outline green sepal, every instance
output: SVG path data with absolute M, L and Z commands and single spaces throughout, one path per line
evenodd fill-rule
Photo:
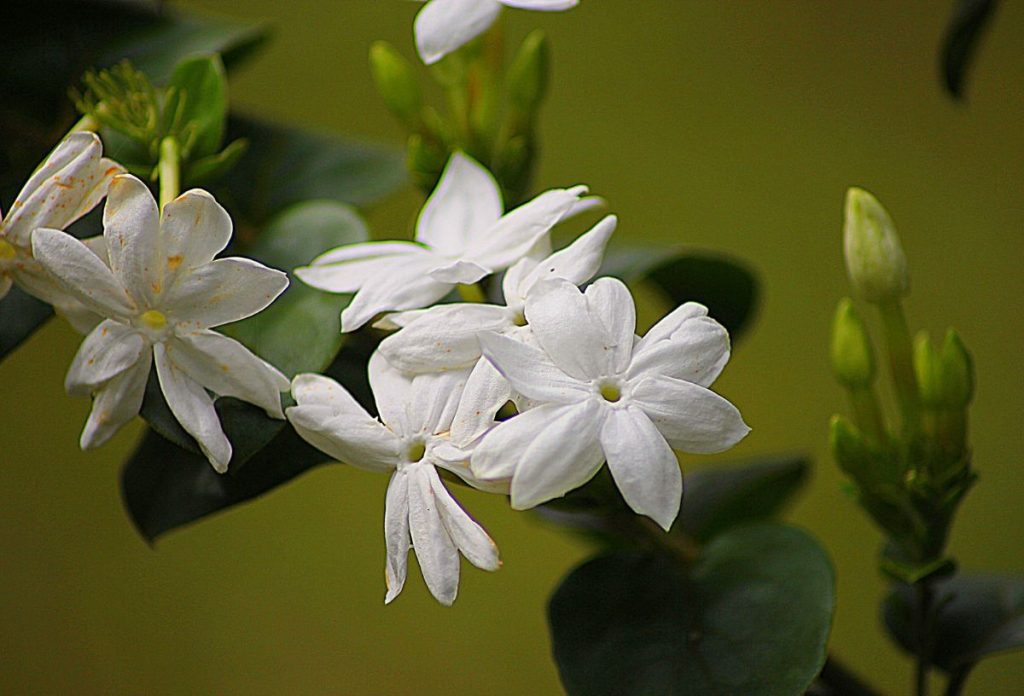
M 218 153 L 186 163 L 183 176 L 184 185 L 192 187 L 208 185 L 221 179 L 232 169 L 247 151 L 249 144 L 246 139 L 240 138 L 230 143 Z

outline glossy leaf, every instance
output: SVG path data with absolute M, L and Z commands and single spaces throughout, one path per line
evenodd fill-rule
M 184 130 L 178 134 L 186 151 L 187 159 L 191 160 L 211 156 L 218 152 L 223 138 L 228 112 L 227 79 L 224 67 L 219 56 L 215 54 L 206 54 L 187 58 L 177 64 L 168 83 L 168 100 L 164 108 L 166 116 L 180 124 Z
M 707 252 L 678 250 L 632 248 L 613 251 L 606 258 L 600 274 L 618 277 L 628 283 L 647 282 L 659 290 L 674 307 L 688 301 L 700 302 L 708 307 L 710 315 L 725 326 L 734 339 L 743 333 L 750 325 L 755 315 L 759 298 L 758 282 L 752 271 L 736 260 L 720 255 Z
M 962 574 L 935 583 L 935 607 L 932 662 L 950 673 L 967 668 L 987 656 L 1024 647 L 1024 578 L 1011 576 Z M 888 596 L 884 605 L 884 619 L 890 634 L 908 652 L 915 653 L 917 643 L 911 630 L 911 621 L 914 593 L 912 586 L 900 584 Z
M 53 315 L 53 310 L 49 305 L 23 292 L 17 287 L 12 287 L 8 293 L 0 302 L 0 362 L 16 348 Z
M 554 594 L 548 607 L 554 654 L 563 683 L 570 696 L 698 695 L 735 696 L 796 696 L 804 693 L 824 664 L 834 605 L 834 573 L 826 554 L 811 536 L 795 528 L 772 523 L 739 527 L 715 537 L 688 571 L 672 556 L 619 552 L 590 560 L 571 572 Z
M 953 12 L 943 43 L 941 58 L 942 77 L 946 88 L 955 99 L 963 99 L 967 72 L 975 56 L 982 36 L 987 28 L 998 5 L 997 0 L 956 0 Z

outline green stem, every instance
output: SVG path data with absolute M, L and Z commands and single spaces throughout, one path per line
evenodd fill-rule
M 914 584 L 915 600 L 913 616 L 913 628 L 915 637 L 916 657 L 915 683 L 917 696 L 927 696 L 930 659 L 931 610 L 932 592 L 930 581 L 926 579 Z
M 80 132 L 94 132 L 98 130 L 101 125 L 97 119 L 90 114 L 85 114 L 70 128 L 69 133 Z
M 158 168 L 160 199 L 160 206 L 161 212 L 166 205 L 177 197 L 180 192 L 180 147 L 176 139 L 172 136 L 167 136 L 160 142 L 160 154 Z
M 855 422 L 863 434 L 876 446 L 881 446 L 886 442 L 884 421 L 876 394 L 871 387 L 851 388 L 849 395 L 855 416 Z
M 919 392 L 913 364 L 913 348 L 908 326 L 901 306 L 896 299 L 878 305 L 882 320 L 892 376 L 903 419 L 903 433 L 908 438 L 915 436 L 919 429 Z
M 485 293 L 479 284 L 459 284 L 457 288 L 459 295 L 465 302 L 486 304 L 488 301 Z
M 951 673 L 944 696 L 961 696 L 968 677 L 974 665 L 972 664 L 957 669 Z

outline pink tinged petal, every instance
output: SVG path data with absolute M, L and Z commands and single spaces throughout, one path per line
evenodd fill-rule
M 486 481 L 511 479 L 530 445 L 534 442 L 540 432 L 556 419 L 575 408 L 574 405 L 548 404 L 519 414 L 508 420 L 502 422 L 485 434 L 471 454 L 470 465 L 471 473 L 478 479 Z
M 40 228 L 32 234 L 33 253 L 36 258 L 66 292 L 90 309 L 105 317 L 118 317 L 127 318 L 133 315 L 136 310 L 133 302 L 108 267 L 80 241 L 62 231 Z
M 481 332 L 478 337 L 485 356 L 509 382 L 516 391 L 529 398 L 540 402 L 575 403 L 588 397 L 591 392 L 589 383 L 581 381 L 563 371 L 543 352 L 526 344 L 492 332 Z
M 362 405 L 341 385 L 333 379 L 315 373 L 303 373 L 295 376 L 291 385 L 291 394 L 298 404 L 304 406 L 323 406 L 328 408 L 332 415 L 362 415 L 369 416 Z
M 406 404 L 406 422 L 412 433 L 420 433 L 428 435 L 435 435 L 449 431 L 469 373 L 468 369 L 464 370 L 440 372 L 417 375 L 413 380 L 411 392 Z
M 750 430 L 735 406 L 710 390 L 690 382 L 662 376 L 649 376 L 644 378 L 633 388 L 631 396 L 633 402 L 644 411 L 672 447 L 685 452 L 704 454 L 721 452 L 730 448 L 745 437 Z
M 140 410 L 152 362 L 152 352 L 145 351 L 138 362 L 109 381 L 96 393 L 91 412 L 80 438 L 80 445 L 83 450 L 98 447 L 110 439 L 120 428 L 134 417 Z
M 561 11 L 573 8 L 579 4 L 579 0 L 498 0 L 503 4 L 510 7 L 522 9 L 546 11 Z
M 430 477 L 438 475 L 431 465 L 419 464 L 407 467 L 410 534 L 423 577 L 432 595 L 442 604 L 450 606 L 456 598 L 459 579 L 459 561 L 457 548 L 441 518 L 440 504 L 435 497 Z
M 114 178 L 111 184 L 103 218 L 104 234 L 111 269 L 122 285 L 133 297 L 139 305 L 154 306 L 155 300 L 164 291 L 164 268 L 161 256 L 160 216 L 156 201 L 146 185 L 134 176 L 122 175 Z
M 604 460 L 599 441 L 599 435 L 608 408 L 594 400 L 588 400 L 562 409 L 551 417 L 541 430 L 535 433 L 532 441 L 524 452 L 516 468 L 511 487 L 511 506 L 515 509 L 527 509 L 565 494 L 589 481 L 599 470 Z M 535 413 L 539 409 L 526 413 Z
M 450 434 L 451 442 L 458 447 L 468 447 L 494 425 L 496 412 L 513 397 L 513 391 L 511 386 L 487 358 L 482 358 L 477 361 L 467 381 L 459 406 L 453 419 Z
M 547 191 L 505 215 L 489 229 L 481 229 L 475 234 L 471 246 L 461 257 L 494 271 L 503 270 L 524 257 L 538 241 L 552 229 L 564 216 L 587 190 L 585 186 L 578 186 L 570 189 L 558 189 Z
M 481 351 L 476 332 L 483 330 L 499 330 L 509 322 L 505 308 L 483 304 L 465 304 L 438 305 L 421 313 L 401 330 L 383 340 L 378 348 L 393 366 L 412 373 L 452 369 L 472 366 L 480 357 Z
M 626 502 L 634 512 L 651 518 L 668 532 L 678 513 L 682 495 L 682 476 L 676 456 L 654 424 L 643 411 L 635 407 L 610 409 L 600 433 L 600 443 L 612 475 Z
M 525 297 L 529 293 L 529 289 L 538 281 L 549 278 L 563 278 L 578 286 L 591 279 L 601 266 L 606 246 L 617 225 L 617 218 L 609 214 L 589 231 L 581 236 L 571 244 L 538 263 L 532 272 L 523 281 L 520 287 L 520 294 Z
M 449 53 L 459 48 L 483 32 L 492 25 L 499 13 L 502 6 L 497 0 L 430 0 L 417 15 L 414 24 L 415 41 L 419 53 L 425 64 L 433 64 Z
M 63 229 L 95 207 L 104 196 L 113 176 L 124 170 L 111 160 L 101 159 L 102 145 L 94 133 L 74 133 L 66 138 L 53 152 L 29 180 L 19 194 L 6 219 L 0 225 L 0 232 L 13 244 L 24 247 L 29 246 L 31 233 L 38 227 Z
M 413 376 L 399 370 L 389 363 L 380 351 L 374 351 L 368 362 L 368 372 L 369 382 L 378 412 L 383 423 L 400 436 L 406 436 L 414 434 L 408 429 L 406 419 L 406 404 L 410 400 L 412 392 Z
M 231 458 L 232 447 L 222 428 L 212 400 L 203 387 L 177 366 L 163 344 L 156 344 L 153 351 L 159 383 L 168 406 L 182 427 L 195 439 L 201 450 L 218 473 L 226 472 Z
M 667 339 L 686 322 L 694 318 L 707 316 L 709 310 L 704 305 L 694 302 L 687 302 L 675 309 L 650 328 L 643 338 L 635 344 L 634 356 L 644 350 L 650 345 Z
M 592 316 L 602 322 L 611 341 L 611 373 L 618 374 L 622 372 L 629 366 L 635 337 L 636 323 L 636 315 L 634 301 L 626 285 L 620 280 L 613 278 L 600 278 L 587 288 L 585 295 Z
M 287 274 L 267 267 L 251 259 L 239 257 L 228 257 L 215 260 L 179 277 L 162 303 L 168 316 L 181 324 L 183 329 L 205 329 L 240 320 L 257 313 L 272 303 L 288 286 Z
M 563 279 L 550 279 L 539 283 L 533 287 L 526 303 L 526 318 L 537 341 L 553 362 L 562 370 L 576 379 L 587 380 L 611 375 L 615 352 L 615 341 L 606 329 L 604 321 L 593 314 L 586 297 L 573 283 Z
M 450 158 L 436 188 L 424 205 L 418 220 L 416 230 L 416 240 L 444 255 L 458 257 L 464 254 L 475 234 L 492 227 L 502 216 L 504 209 L 499 186 L 488 170 L 460 151 L 456 151 Z M 482 5 L 487 3 L 476 0 L 475 4 Z
M 105 320 L 86 337 L 75 356 L 65 379 L 65 389 L 71 396 L 88 396 L 99 389 L 102 385 L 128 369 L 143 359 L 143 352 L 150 352 L 145 340 L 136 330 L 128 325 L 110 320 Z
M 400 458 L 400 441 L 393 433 L 367 414 L 335 413 L 329 406 L 300 404 L 286 409 L 287 418 L 299 435 L 310 444 L 334 459 L 358 468 L 376 472 L 393 471 Z
M 296 268 L 294 272 L 304 283 L 326 292 L 347 293 L 357 292 L 363 285 L 378 278 L 390 268 L 393 263 L 434 257 L 430 251 L 419 245 L 408 242 L 368 242 L 339 247 L 317 257 L 309 266 Z
M 381 312 L 417 309 L 431 305 L 446 295 L 452 289 L 452 284 L 440 282 L 431 278 L 428 273 L 438 265 L 435 258 L 428 256 L 392 264 L 365 283 L 341 315 L 342 332 L 355 331 Z
M 705 316 L 696 316 L 684 322 L 668 337 L 656 342 L 641 342 L 638 346 L 628 372 L 628 379 L 638 379 L 650 375 L 661 375 L 691 382 L 706 387 L 713 383 L 728 362 L 730 355 L 730 343 L 728 333 L 717 321 Z
M 172 286 L 175 279 L 193 269 L 209 263 L 226 248 L 232 236 L 233 224 L 229 214 L 208 192 L 192 188 L 167 204 L 164 208 L 160 224 L 162 244 L 158 260 L 162 268 L 166 286 Z
M 216 395 L 234 397 L 258 406 L 273 418 L 283 419 L 280 393 L 289 390 L 289 380 L 280 371 L 258 357 L 236 340 L 212 331 L 205 330 L 190 334 L 179 335 L 167 343 L 167 349 L 176 365 L 193 379 Z
M 458 260 L 434 269 L 429 272 L 430 277 L 437 281 L 452 284 L 470 284 L 475 283 L 491 273 L 491 270 L 470 261 Z
M 402 591 L 407 575 L 408 554 L 411 546 L 409 523 L 409 500 L 408 477 L 404 471 L 396 471 L 391 477 L 386 495 L 385 521 L 384 525 L 387 555 L 385 580 L 387 587 L 385 604 L 391 603 Z
M 497 546 L 482 527 L 462 508 L 443 484 L 435 469 L 431 467 L 429 471 L 429 481 L 435 500 L 439 507 L 441 520 L 450 537 L 460 552 L 475 566 L 484 570 L 496 571 L 501 565 Z

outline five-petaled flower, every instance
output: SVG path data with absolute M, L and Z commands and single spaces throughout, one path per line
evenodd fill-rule
M 430 0 L 417 16 L 414 25 L 416 44 L 422 60 L 427 64 L 432 64 L 459 48 L 484 32 L 494 23 L 503 6 L 515 8 L 549 11 L 566 10 L 576 6 L 580 0 Z
M 500 189 L 489 172 L 464 154 L 456 152 L 450 160 L 436 189 L 425 204 L 417 222 L 416 242 L 371 242 L 342 246 L 321 255 L 309 266 L 294 270 L 297 276 L 311 286 L 329 292 L 357 294 L 341 315 L 342 331 L 356 330 L 380 312 L 422 308 L 437 302 L 458 285 L 475 283 L 490 274 L 507 268 L 527 255 L 561 219 L 572 212 L 587 189 L 583 186 L 550 190 L 504 215 Z
M 123 171 L 119 164 L 102 157 L 102 143 L 94 133 L 76 131 L 59 144 L 24 185 L 0 226 L 0 300 L 6 295 L 13 284 L 38 298 L 55 306 L 76 328 L 87 331 L 95 325 L 95 315 L 74 302 L 34 257 L 31 250 L 31 234 L 38 227 L 64 229 L 93 209 L 103 198 L 113 177 Z
M 526 315 L 539 348 L 488 331 L 479 334 L 484 353 L 520 394 L 542 404 L 502 423 L 486 434 L 471 456 L 472 473 L 482 479 L 511 479 L 511 504 L 516 509 L 530 508 L 579 487 L 595 475 L 605 461 L 624 499 L 635 512 L 649 516 L 667 531 L 679 511 L 683 480 L 673 448 L 698 454 L 725 451 L 750 431 L 734 406 L 707 388 L 721 372 L 730 354 L 726 329 L 708 317 L 705 306 L 687 302 L 657 323 L 642 339 L 635 339 L 635 306 L 626 285 L 615 279 L 601 278 L 582 292 L 568 280 L 545 280 L 533 289 L 526 302 Z
M 369 361 L 370 382 L 381 420 L 374 419 L 344 388 L 329 378 L 312 374 L 298 375 L 293 381 L 292 394 L 298 404 L 287 409 L 287 416 L 301 437 L 328 454 L 348 464 L 373 471 L 393 471 L 386 495 L 385 530 L 387 553 L 386 573 L 387 591 L 385 602 L 389 603 L 402 591 L 407 573 L 407 558 L 410 547 L 414 549 L 427 587 L 438 601 L 448 606 L 455 600 L 459 584 L 459 551 L 474 565 L 485 570 L 496 570 L 500 565 L 497 548 L 483 529 L 461 508 L 441 481 L 436 467 L 443 467 L 474 483 L 466 467 L 451 463 L 440 454 L 466 378 L 466 372 L 447 372 L 410 377 L 396 370 L 377 353 Z
M 213 258 L 228 245 L 232 232 L 231 218 L 208 192 L 190 190 L 165 206 L 162 217 L 150 190 L 134 176 L 120 175 L 111 182 L 103 219 L 106 244 L 106 264 L 76 238 L 55 229 L 37 229 L 32 236 L 33 254 L 73 297 L 105 319 L 85 338 L 66 377 L 66 389 L 73 395 L 94 395 L 93 408 L 80 440 L 83 449 L 100 445 L 139 412 L 151 366 L 154 362 L 159 383 L 170 410 L 219 472 L 227 470 L 232 448 L 222 429 L 209 390 L 218 395 L 235 397 L 260 406 L 272 417 L 283 418 L 279 393 L 288 389 L 288 378 L 235 340 L 209 329 L 256 314 L 271 303 L 288 285 L 287 275 L 242 257 Z

